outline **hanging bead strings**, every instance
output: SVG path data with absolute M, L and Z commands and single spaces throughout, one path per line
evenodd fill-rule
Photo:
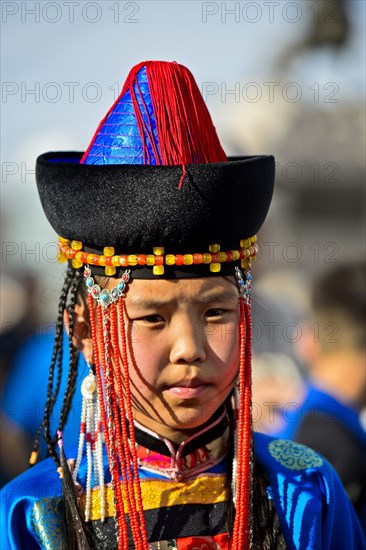
M 126 329 L 123 300 L 123 292 L 130 277 L 130 270 L 126 270 L 118 284 L 112 290 L 102 289 L 95 282 L 88 267 L 84 272 L 89 293 L 88 297 L 94 350 L 101 350 L 97 361 L 101 363 L 102 369 L 96 367 L 96 374 L 102 422 L 106 436 L 106 444 L 114 494 L 115 517 L 119 550 L 123 550 L 128 547 L 128 529 L 125 512 L 128 512 L 133 543 L 136 550 L 145 550 L 148 546 L 140 485 L 138 474 L 138 464 L 134 431 L 130 387 Z M 97 302 L 97 312 L 98 326 L 103 328 L 98 344 L 94 302 Z M 128 429 L 127 420 L 130 420 Z M 120 344 L 122 349 L 121 359 Z
M 148 548 L 147 534 L 142 499 L 141 489 L 138 468 L 138 462 L 136 448 L 136 444 L 133 420 L 131 393 L 130 377 L 128 355 L 128 342 L 126 330 L 125 313 L 124 303 L 121 299 L 118 303 L 118 315 L 120 331 L 120 338 L 122 346 L 122 357 L 123 369 L 126 393 L 126 410 L 130 431 L 128 440 L 128 436 L 127 429 L 124 433 L 125 444 L 130 450 L 133 469 L 133 484 L 132 488 L 133 500 L 136 496 L 137 504 L 134 509 L 135 511 L 137 507 L 138 520 L 137 530 L 142 539 L 141 548 Z M 121 399 L 124 399 L 122 394 Z
M 239 391 L 236 397 L 237 401 L 236 422 L 234 438 L 236 442 L 235 448 L 236 456 L 234 456 L 233 472 L 236 476 L 233 487 L 234 502 L 236 510 L 233 532 L 230 546 L 230 550 L 239 550 L 252 548 L 252 525 L 251 502 L 252 472 L 252 446 L 251 395 L 251 330 L 250 301 L 252 276 L 248 268 L 245 273 L 245 281 L 239 268 L 235 268 L 235 272 L 240 294 L 239 302 L 240 314 L 240 351 L 239 374 Z
M 72 476 L 75 484 L 77 481 L 77 477 L 84 449 L 84 443 L 86 439 L 87 472 L 86 483 L 86 491 L 85 522 L 89 521 L 90 517 L 91 495 L 92 476 L 94 476 L 94 485 L 100 486 L 101 502 L 101 521 L 104 522 L 105 518 L 105 497 L 104 474 L 102 452 L 102 423 L 100 407 L 97 397 L 97 379 L 89 363 L 89 373 L 84 379 L 81 386 L 82 400 L 81 420 L 79 441 L 77 458 L 74 470 Z
M 102 328 L 102 337 L 99 341 L 100 349 L 100 361 L 104 375 L 105 406 L 103 396 L 103 375 L 97 367 L 96 374 L 100 405 L 100 415 L 106 437 L 106 443 L 114 493 L 115 515 L 119 550 L 128 547 L 128 532 L 124 502 L 126 501 L 134 547 L 138 550 L 146 550 L 148 545 L 140 484 L 138 474 L 138 463 L 134 433 L 129 373 L 128 344 L 124 306 L 122 298 L 125 286 L 129 279 L 129 273 L 125 271 L 124 278 L 112 291 L 102 290 L 94 282 L 87 267 L 85 274 L 89 291 L 90 312 L 94 350 L 98 349 L 97 331 L 93 302 L 97 301 L 98 326 Z M 245 273 L 245 281 L 239 268 L 236 268 L 236 277 L 240 292 L 240 354 L 238 407 L 235 433 L 236 447 L 233 467 L 236 482 L 233 486 L 233 494 L 236 511 L 233 532 L 230 545 L 230 550 L 239 550 L 252 547 L 252 515 L 251 511 L 252 467 L 251 378 L 251 316 L 250 311 L 251 275 L 248 269 Z M 123 480 L 121 489 L 120 474 Z M 128 428 L 126 419 L 130 420 Z
M 125 405 L 129 395 L 130 395 L 128 379 L 124 375 L 124 387 L 123 384 L 122 375 L 125 371 L 124 365 L 121 365 L 118 335 L 117 313 L 115 304 L 111 304 L 110 308 L 111 332 L 111 339 L 115 363 L 117 396 L 118 400 L 120 417 L 120 429 L 117 435 L 118 447 L 122 471 L 124 494 L 126 498 L 132 536 L 135 546 L 137 550 L 144 548 L 142 535 L 140 529 L 137 508 L 133 470 L 131 466 L 132 462 L 131 452 L 134 447 L 130 444 L 127 425 L 128 411 Z M 119 300 L 117 304 L 118 310 L 123 305 L 123 301 Z M 130 431 L 132 432 L 134 422 L 130 422 Z

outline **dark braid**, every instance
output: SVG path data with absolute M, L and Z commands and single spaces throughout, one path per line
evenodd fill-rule
M 61 350 L 63 346 L 63 319 L 66 308 L 68 294 L 75 284 L 75 281 L 80 279 L 80 272 L 69 266 L 68 270 L 66 274 L 64 286 L 61 293 L 62 301 L 60 298 L 60 304 L 57 321 L 56 336 L 54 355 L 59 356 Z M 58 456 L 55 449 L 55 445 L 57 440 L 57 436 L 52 437 L 50 430 L 50 420 L 57 396 L 52 395 L 52 387 L 55 362 L 53 361 L 51 365 L 49 379 L 47 399 L 44 420 L 44 438 L 48 447 L 48 452 L 54 459 L 58 465 L 60 464 Z M 69 362 L 69 369 L 74 371 L 74 352 L 70 355 Z M 73 328 L 73 321 L 74 305 L 70 317 L 70 322 Z M 59 364 L 62 371 L 62 363 Z
M 62 405 L 58 430 L 62 431 L 66 423 L 70 410 L 73 396 L 75 391 L 77 374 L 78 352 L 73 343 L 74 329 L 74 313 L 80 284 L 83 278 L 83 273 L 75 270 L 75 277 L 71 285 L 70 291 L 69 310 L 69 336 L 68 343 L 70 360 L 69 363 L 69 371 L 66 389 L 64 399 Z M 55 444 L 57 440 L 57 435 L 53 443 Z
M 41 434 L 44 429 L 44 438 L 47 443 L 49 453 L 59 465 L 59 460 L 54 448 L 54 444 L 51 445 L 47 442 L 51 442 L 50 429 L 50 418 L 59 392 L 62 373 L 63 343 L 63 322 L 64 312 L 66 308 L 67 298 L 71 284 L 75 277 L 75 271 L 70 265 L 66 273 L 63 286 L 61 292 L 58 307 L 58 312 L 56 324 L 56 330 L 55 339 L 49 374 L 47 390 L 47 398 L 45 408 L 44 416 L 40 425 L 37 431 L 33 446 L 33 451 L 38 454 Z M 57 359 L 57 378 L 54 392 L 53 393 L 54 372 Z

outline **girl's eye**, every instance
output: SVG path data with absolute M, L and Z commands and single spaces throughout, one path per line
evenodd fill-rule
M 224 312 L 224 310 L 219 308 L 214 308 L 206 311 L 205 316 L 209 318 L 213 318 L 222 316 Z
M 153 314 L 142 317 L 141 319 L 138 319 L 148 323 L 155 324 L 159 323 L 164 322 L 164 318 L 161 315 L 157 314 Z

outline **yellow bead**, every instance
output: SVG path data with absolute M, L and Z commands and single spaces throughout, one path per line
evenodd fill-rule
M 115 251 L 114 248 L 115 247 L 106 246 L 108 247 L 104 247 L 103 252 L 104 255 L 107 256 L 113 256 Z
M 111 276 L 115 275 L 116 271 L 116 268 L 113 266 L 106 266 L 105 268 L 105 272 L 106 276 Z
M 218 254 L 219 262 L 221 263 L 226 262 L 227 258 L 227 253 L 223 252 L 219 252 Z
M 249 268 L 250 264 L 249 260 L 243 259 L 241 261 L 241 266 L 244 270 L 245 269 Z
M 166 255 L 165 260 L 166 265 L 170 265 L 170 266 L 175 264 L 175 256 L 171 254 L 167 254 L 169 255 Z
M 153 247 L 153 251 L 154 255 L 164 255 L 164 247 Z
M 115 266 L 119 266 L 120 264 L 120 260 L 119 256 L 113 256 L 112 261 L 112 265 Z
M 185 254 L 184 257 L 184 265 L 189 265 L 193 264 L 193 255 L 191 254 Z
M 238 260 L 240 258 L 240 254 L 238 250 L 232 250 L 233 258 L 234 261 Z
M 207 264 L 211 263 L 212 257 L 210 253 L 203 253 L 202 256 L 202 262 L 203 264 Z
M 61 252 L 59 252 L 57 256 L 57 258 L 58 262 L 63 263 L 67 261 L 67 257 Z
M 31 465 L 33 465 L 37 462 L 38 456 L 38 451 L 32 451 L 29 461 L 30 466 Z
M 151 266 L 153 266 L 155 263 L 155 256 L 151 254 L 147 254 L 149 255 L 146 255 L 146 265 Z
M 69 241 L 67 241 L 69 240 L 60 236 L 59 237 L 59 242 L 63 244 L 68 244 Z
M 257 235 L 255 235 L 251 237 L 250 240 L 252 243 L 256 242 L 257 240 Z
M 246 238 L 248 239 L 242 239 L 240 242 L 240 246 L 245 249 L 246 249 L 250 246 L 251 242 L 250 239 Z
M 82 260 L 81 257 L 83 253 L 81 252 L 77 252 L 74 259 L 79 262 L 83 261 Z
M 128 264 L 131 266 L 136 266 L 137 264 L 137 255 L 129 255 L 128 258 Z
M 210 271 L 212 272 L 216 272 L 214 273 L 220 272 L 221 268 L 221 264 L 219 263 L 211 263 L 210 266 Z
M 220 250 L 220 245 L 218 244 L 213 244 L 209 245 L 209 251 L 212 253 L 218 253 Z
M 250 262 L 252 262 L 256 261 L 256 256 L 250 256 L 249 259 Z
M 74 259 L 73 261 L 72 259 L 72 267 L 76 269 L 82 267 L 83 265 L 83 263 L 79 261 Z
M 79 241 L 73 240 L 71 243 L 71 248 L 74 250 L 81 250 L 82 248 L 82 243 Z
M 94 255 L 92 254 L 88 254 L 87 257 L 87 262 L 88 264 L 92 264 L 93 263 Z
M 103 268 L 106 264 L 105 263 L 105 257 L 101 255 L 100 257 L 99 255 L 99 261 L 98 265 L 103 266 Z
M 156 275 L 163 275 L 164 273 L 164 266 L 162 265 L 154 265 L 153 268 L 153 274 Z

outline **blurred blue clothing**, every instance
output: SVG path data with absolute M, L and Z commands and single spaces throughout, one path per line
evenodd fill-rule
M 42 420 L 46 401 L 48 376 L 53 350 L 55 332 L 54 328 L 39 334 L 33 334 L 23 345 L 16 357 L 5 386 L 1 404 L 3 423 L 9 418 L 18 425 L 33 439 Z M 81 397 L 80 388 L 81 382 L 89 370 L 81 353 L 79 354 L 78 377 L 71 410 L 66 425 L 64 437 L 66 446 L 77 444 L 79 435 L 81 408 Z M 63 339 L 63 355 L 61 384 L 59 394 L 51 418 L 51 434 L 55 434 L 58 426 L 63 397 L 65 393 L 69 367 L 68 339 L 65 332 Z M 41 438 L 41 450 L 44 457 L 46 450 L 46 445 Z
M 313 385 L 309 385 L 309 389 L 304 402 L 301 407 L 301 415 L 298 421 L 291 426 L 291 438 L 318 451 L 332 464 L 337 471 L 359 517 L 366 535 L 366 433 L 361 423 L 358 411 L 347 404 L 341 402 L 333 396 L 319 389 Z
M 350 501 L 347 497 L 336 473 L 329 463 L 318 454 L 302 445 L 284 440 L 277 440 L 262 434 L 254 434 L 254 444 L 255 458 L 264 470 L 268 481 L 267 494 L 273 500 L 287 545 L 288 550 L 364 550 L 366 546 L 364 537 Z M 61 482 L 56 471 L 56 467 L 52 459 L 47 459 L 9 483 L 1 493 L 1 502 L 2 506 L 0 536 L 2 550 L 34 549 L 55 550 L 65 548 L 65 524 L 62 511 L 61 490 Z M 86 462 L 84 457 L 79 474 L 79 480 L 85 492 L 86 470 Z M 106 481 L 108 481 L 106 454 L 104 454 Z M 142 484 L 148 472 L 141 472 Z M 175 520 L 179 523 L 179 514 Z
M 301 423 L 306 415 L 311 414 L 315 425 L 318 420 L 319 414 L 322 413 L 327 416 L 330 423 L 335 420 L 339 421 L 364 447 L 366 452 L 366 433 L 361 424 L 358 411 L 341 402 L 333 396 L 320 390 L 314 385 L 308 383 L 308 393 L 301 407 L 301 415 L 298 419 L 298 423 L 294 423 L 293 429 L 295 437 Z

